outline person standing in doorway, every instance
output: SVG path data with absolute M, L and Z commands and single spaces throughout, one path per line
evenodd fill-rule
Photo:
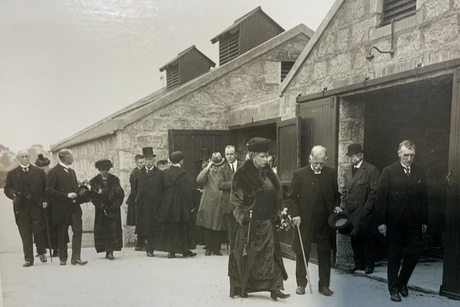
M 32 266 L 34 262 L 33 247 L 33 238 L 35 241 L 40 261 L 46 262 L 45 237 L 46 239 L 44 213 L 43 209 L 47 207 L 46 196 L 46 176 L 44 171 L 30 164 L 30 156 L 27 150 L 20 150 L 17 155 L 20 165 L 9 172 L 8 171 L 4 192 L 7 197 L 13 200 L 13 207 L 16 223 L 18 227 L 22 242 L 25 262 L 22 267 L 28 267 Z
M 329 227 L 328 220 L 329 216 L 336 210 L 340 210 L 339 206 L 341 194 L 338 191 L 338 185 L 335 170 L 326 166 L 327 156 L 326 148 L 322 146 L 314 146 L 311 151 L 308 165 L 294 172 L 293 177 L 286 201 L 295 226 L 300 228 L 307 263 L 311 248 L 311 243 L 316 243 L 318 256 L 319 270 L 319 292 L 326 296 L 330 296 L 334 294 L 330 287 L 331 259 L 331 250 L 335 245 L 335 230 Z M 306 278 L 306 270 L 302 253 L 298 232 L 294 232 L 295 234 L 292 249 L 296 254 L 296 276 L 297 286 L 296 293 L 300 295 L 304 295 L 307 282 L 312 282 Z
M 400 160 L 384 168 L 381 175 L 377 194 L 376 207 L 378 231 L 388 239 L 388 285 L 391 301 L 401 302 L 401 296 L 405 297 L 409 294 L 407 284 L 424 248 L 422 237 L 427 230 L 428 218 L 428 200 L 426 178 L 424 170 L 418 165 L 414 163 L 416 148 L 414 142 L 406 139 L 399 144 L 398 154 Z M 401 251 L 406 246 L 406 252 Z
M 71 265 L 84 265 L 88 262 L 81 260 L 82 223 L 82 210 L 77 199 L 77 195 L 78 183 L 75 171 L 70 167 L 74 160 L 73 153 L 68 149 L 61 149 L 58 154 L 60 162 L 49 171 L 47 183 L 47 194 L 53 204 L 53 218 L 54 222 L 57 226 L 59 255 L 61 265 L 66 265 L 68 256 L 66 239 L 69 225 L 71 226 L 73 232 L 72 243 L 72 250 Z
M 347 157 L 348 156 L 352 165 L 346 169 L 344 176 L 345 184 L 342 193 L 342 198 L 341 207 L 349 216 L 353 229 L 350 234 L 351 238 L 351 243 L 354 255 L 354 267 L 350 270 L 351 274 L 358 270 L 364 270 L 366 274 L 371 274 L 374 270 L 374 256 L 376 235 L 378 234 L 375 224 L 375 202 L 380 173 L 376 167 L 364 160 L 364 156 L 362 148 L 360 144 L 351 144 L 348 147 Z

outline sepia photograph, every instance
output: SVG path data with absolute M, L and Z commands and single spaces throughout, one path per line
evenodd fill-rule
M 162 0 L 1 0 L 0 9 L 0 307 L 161 306 L 359 306 L 458 306 L 460 299 L 460 109 L 460 0 L 233 0 Z

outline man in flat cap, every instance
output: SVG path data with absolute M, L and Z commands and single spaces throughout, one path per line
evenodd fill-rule
M 135 202 L 137 206 L 136 219 L 136 232 L 138 239 L 138 246 L 142 247 L 142 243 L 146 241 L 146 253 L 148 257 L 154 257 L 154 250 L 155 246 L 154 242 L 155 234 L 157 229 L 158 213 L 163 198 L 164 190 L 164 172 L 158 169 L 155 165 L 155 155 L 151 146 L 142 148 L 145 166 L 141 171 L 137 173 L 137 189 Z
M 33 247 L 33 237 L 37 246 L 37 251 L 42 262 L 46 262 L 45 238 L 44 209 L 48 205 L 45 200 L 46 186 L 46 176 L 44 171 L 30 164 L 30 156 L 27 150 L 20 150 L 17 155 L 20 165 L 9 172 L 8 171 L 4 192 L 7 197 L 13 200 L 13 207 L 16 221 L 22 241 L 25 261 L 23 267 L 28 267 L 32 266 L 34 262 Z
M 77 198 L 78 183 L 75 171 L 70 167 L 74 160 L 72 151 L 68 149 L 61 149 L 58 154 L 60 162 L 49 171 L 47 183 L 47 194 L 53 204 L 53 218 L 54 222 L 57 226 L 59 255 L 60 261 L 60 265 L 66 265 L 68 257 L 66 236 L 70 224 L 73 231 L 71 265 L 84 265 L 88 262 L 81 260 L 82 222 L 82 210 L 80 206 L 80 202 Z
M 336 174 L 335 170 L 326 166 L 327 156 L 326 148 L 322 146 L 314 146 L 309 156 L 309 164 L 294 172 L 286 201 L 295 226 L 300 228 L 307 264 L 312 242 L 317 244 L 317 249 L 319 268 L 319 292 L 326 296 L 331 296 L 334 292 L 329 288 L 330 282 L 331 260 L 331 250 L 335 245 L 335 230 L 329 227 L 328 218 L 335 210 L 339 210 L 340 198 Z M 312 280 L 307 280 L 306 275 L 306 270 L 302 253 L 298 232 L 296 232 L 292 246 L 292 250 L 296 253 L 296 274 L 297 286 L 296 293 L 300 295 L 305 294 L 305 286 Z
M 365 161 L 363 151 L 360 144 L 352 144 L 348 146 L 347 155 L 352 165 L 347 168 L 344 175 L 345 179 L 345 184 L 342 193 L 341 207 L 349 215 L 353 229 L 350 234 L 351 238 L 351 243 L 354 254 L 354 267 L 349 271 L 353 273 L 358 270 L 364 270 L 366 274 L 371 274 L 374 270 L 375 235 L 378 234 L 374 219 L 375 211 L 375 202 L 380 174 L 377 168 L 373 165 Z

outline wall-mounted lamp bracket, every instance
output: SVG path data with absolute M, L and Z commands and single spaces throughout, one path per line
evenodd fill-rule
M 391 57 L 395 56 L 394 55 L 394 20 L 392 20 L 391 23 L 391 47 L 389 51 L 383 51 L 379 49 L 375 46 L 370 47 L 369 51 L 368 52 L 365 56 L 367 60 L 371 61 L 374 57 L 375 56 L 371 53 L 373 49 L 380 53 L 385 53 L 390 54 Z

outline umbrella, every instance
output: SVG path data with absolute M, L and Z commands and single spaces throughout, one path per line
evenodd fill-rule
M 252 214 L 252 210 L 250 210 L 250 221 L 248 227 L 247 239 L 245 243 L 240 245 L 233 250 L 234 257 L 238 270 L 240 276 L 241 292 L 240 296 L 243 297 L 245 296 L 247 282 L 249 278 L 252 268 L 254 265 L 257 254 L 255 247 L 251 245 L 250 238 L 251 226 Z
M 307 278 L 310 292 L 311 294 L 313 293 L 311 284 L 311 280 L 309 274 L 309 272 L 307 264 L 305 252 L 303 244 L 302 236 L 301 235 L 300 226 L 295 227 L 297 228 L 300 242 L 301 248 L 302 253 L 305 267 L 306 271 Z

